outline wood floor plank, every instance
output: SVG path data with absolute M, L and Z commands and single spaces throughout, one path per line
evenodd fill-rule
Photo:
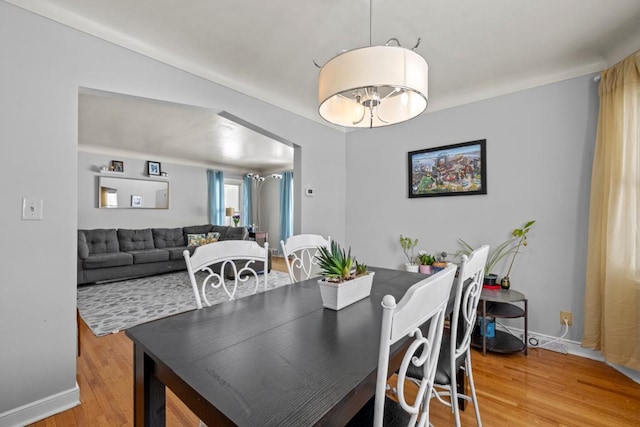
M 538 426 L 549 427 L 578 426 L 640 426 L 640 386 L 603 362 L 537 349 L 530 349 L 528 357 L 521 353 L 508 355 L 472 353 L 472 362 L 483 426 Z M 121 332 L 97 338 L 82 321 L 79 328 L 83 354 L 77 360 L 77 377 L 80 388 L 81 405 L 33 424 L 34 427 L 133 426 L 133 347 L 131 341 Z M 167 426 L 198 426 L 198 418 L 174 395 L 167 391 Z M 446 426 L 454 424 L 450 409 L 433 400 L 430 407 L 431 421 L 436 426 Z M 462 413 L 462 425 L 475 426 L 474 411 L 470 408 Z M 273 269 L 286 272 L 282 259 L 274 258 Z

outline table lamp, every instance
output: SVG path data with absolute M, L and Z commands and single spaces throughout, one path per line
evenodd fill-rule
M 230 218 L 234 215 L 235 211 L 233 207 L 227 207 L 225 210 L 225 216 L 230 219 L 228 219 L 228 223 L 229 225 L 231 224 L 231 220 Z

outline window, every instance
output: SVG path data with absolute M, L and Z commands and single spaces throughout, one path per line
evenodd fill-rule
M 242 205 L 242 181 L 238 180 L 229 179 L 225 179 L 224 190 L 225 204 L 225 208 L 234 208 L 235 213 L 240 213 Z

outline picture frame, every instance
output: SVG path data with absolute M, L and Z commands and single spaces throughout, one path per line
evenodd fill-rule
M 151 161 L 147 161 L 147 172 L 149 176 L 160 176 L 161 174 L 161 164 L 158 162 Z
M 110 164 L 110 171 L 115 172 L 124 172 L 124 162 L 122 161 L 112 160 Z
M 140 195 L 132 195 L 131 198 L 131 207 L 142 207 L 142 196 Z
M 408 198 L 414 198 L 465 195 L 487 195 L 486 160 L 486 139 L 485 139 L 412 151 L 408 153 Z

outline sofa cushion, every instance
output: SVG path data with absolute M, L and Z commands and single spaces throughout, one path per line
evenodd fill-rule
M 132 265 L 133 263 L 133 256 L 130 254 L 122 252 L 117 252 L 115 253 L 111 253 L 91 254 L 82 261 L 83 267 L 85 269 L 91 269 L 113 267 Z
M 154 249 L 153 235 L 152 234 L 151 229 L 117 229 L 117 235 L 119 242 L 121 251 L 129 252 L 147 249 Z
M 219 234 L 219 239 L 217 239 L 221 241 L 227 239 L 226 235 L 228 230 L 231 227 L 227 226 L 213 225 L 210 231 L 213 232 L 218 232 Z
M 154 243 L 155 248 L 161 249 L 165 248 L 182 247 L 186 245 L 185 238 L 183 233 L 183 229 L 181 228 L 153 228 L 152 232 Z
M 185 246 L 181 247 L 177 247 L 164 249 L 169 253 L 169 259 L 171 260 L 184 259 L 184 258 L 183 254 L 184 250 L 188 250 L 191 255 L 192 255 L 196 248 L 195 246 L 190 247 Z
M 183 233 L 185 240 L 185 244 L 188 244 L 188 239 L 187 235 L 190 234 L 206 234 L 211 231 L 213 225 L 207 224 L 204 225 L 192 226 L 183 227 Z
M 133 256 L 133 264 L 139 264 L 156 262 L 165 261 L 169 260 L 169 252 L 164 249 L 145 249 L 143 250 L 139 250 L 127 251 L 127 253 Z
M 225 240 L 247 240 L 249 235 L 248 229 L 245 227 L 229 227 L 226 233 Z
M 115 229 L 95 229 L 91 230 L 78 230 L 78 254 L 82 259 L 94 254 L 117 253 L 120 251 L 118 237 Z
M 82 258 L 83 259 L 88 257 L 89 255 L 89 248 L 86 240 L 86 236 L 83 230 L 78 230 L 77 234 L 78 238 L 78 259 Z
M 207 243 L 206 240 L 206 234 L 202 233 L 198 234 L 187 234 L 187 245 L 191 247 L 195 247 L 203 245 Z

